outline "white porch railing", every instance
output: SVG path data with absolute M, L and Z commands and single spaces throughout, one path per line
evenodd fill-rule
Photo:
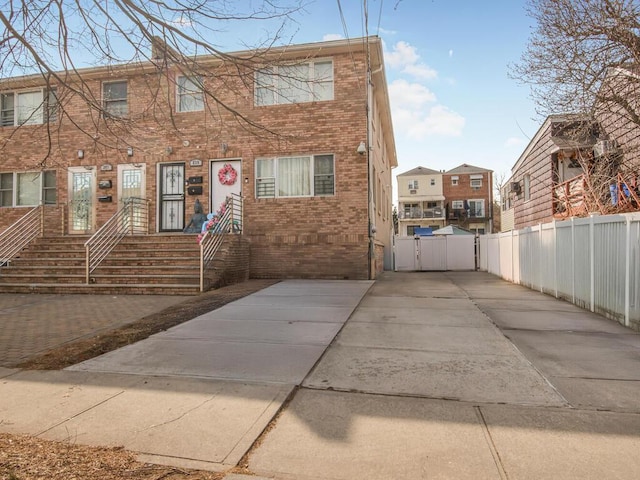
M 217 219 L 213 226 L 207 229 L 200 239 L 200 292 L 204 291 L 205 287 L 205 274 L 223 243 L 225 236 L 230 233 L 235 234 L 242 234 L 242 197 L 236 194 L 229 195 L 224 204 L 224 212 Z
M 124 205 L 85 243 L 85 261 L 86 265 L 85 276 L 86 284 L 90 283 L 90 275 L 118 244 L 124 236 L 135 234 L 148 234 L 148 201 L 142 198 L 130 197 L 124 201 Z
M 31 210 L 0 234 L 0 266 L 8 265 L 11 260 L 30 243 L 36 238 L 42 235 L 43 229 L 43 206 L 39 205 Z

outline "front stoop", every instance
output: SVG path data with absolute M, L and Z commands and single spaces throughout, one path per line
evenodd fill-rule
M 90 284 L 85 281 L 85 243 L 88 237 L 73 236 L 43 237 L 37 239 L 7 266 L 0 267 L 0 293 L 99 294 L 135 294 L 196 295 L 200 293 L 199 261 L 200 249 L 195 235 L 175 234 L 160 234 L 156 235 L 126 236 L 120 243 L 90 276 Z M 240 235 L 228 235 L 205 276 L 205 290 L 248 279 L 249 269 L 249 242 Z

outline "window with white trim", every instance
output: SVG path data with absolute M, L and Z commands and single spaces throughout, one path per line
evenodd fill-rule
M 333 76 L 333 64 L 331 60 L 324 60 L 320 61 L 312 61 L 290 65 L 272 66 L 256 72 L 255 77 L 255 106 L 261 106 L 319 101 L 333 100 L 334 93 L 333 88 L 334 81 Z
M 452 209 L 457 210 L 462 210 L 464 207 L 464 202 L 461 200 L 453 200 L 451 204 Z
M 121 117 L 126 117 L 128 114 L 128 85 L 126 81 L 113 82 L 103 83 L 103 109 L 106 116 Z
M 453 186 L 457 186 L 459 182 L 459 177 L 457 176 L 452 176 L 451 179 L 451 185 Z
M 482 186 L 482 179 L 471 179 L 470 181 L 470 185 L 472 189 L 480 189 Z
M 7 92 L 0 94 L 0 126 L 15 126 L 41 124 L 55 121 L 57 116 L 57 97 L 55 88 L 47 89 L 41 88 L 29 91 Z
M 530 200 L 530 174 L 525 174 L 523 179 L 524 189 L 523 187 L 524 193 L 524 201 L 526 202 Z
M 481 218 L 485 217 L 484 200 L 468 200 L 468 213 L 470 218 Z
M 418 188 L 418 180 L 409 180 L 408 185 L 409 190 L 417 190 Z
M 335 190 L 334 173 L 334 155 L 311 155 L 306 156 L 264 158 L 256 159 L 256 198 L 293 197 L 320 196 L 327 196 L 334 195 Z
M 204 90 L 202 80 L 199 76 L 179 76 L 177 79 L 177 104 L 176 102 L 178 112 L 185 112 L 200 111 L 204 110 Z
M 55 204 L 57 200 L 56 177 L 56 172 L 52 170 L 41 172 L 14 172 L 0 173 L 0 207 L 29 206 L 36 206 L 40 204 Z

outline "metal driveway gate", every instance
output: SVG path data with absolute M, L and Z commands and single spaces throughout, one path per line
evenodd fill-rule
M 457 270 L 475 270 L 476 266 L 475 257 L 475 235 L 445 235 L 441 236 L 407 237 L 395 237 L 395 271 L 434 271 Z

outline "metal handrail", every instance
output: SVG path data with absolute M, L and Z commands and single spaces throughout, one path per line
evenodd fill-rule
M 124 204 L 85 244 L 85 261 L 86 265 L 85 276 L 86 284 L 90 283 L 90 275 L 109 254 L 120 242 L 124 236 L 136 233 L 148 234 L 148 202 L 145 198 L 130 197 L 124 200 Z
M 204 283 L 205 273 L 211 264 L 216 254 L 222 245 L 226 235 L 230 233 L 235 234 L 242 234 L 242 196 L 235 194 L 231 194 L 225 201 L 223 205 L 223 212 L 217 216 L 217 221 L 212 221 L 200 238 L 200 291 L 204 292 Z
M 36 238 L 42 235 L 43 229 L 43 206 L 39 205 L 31 210 L 26 214 L 15 222 L 0 234 L 0 266 L 8 265 L 11 260 L 30 243 Z

